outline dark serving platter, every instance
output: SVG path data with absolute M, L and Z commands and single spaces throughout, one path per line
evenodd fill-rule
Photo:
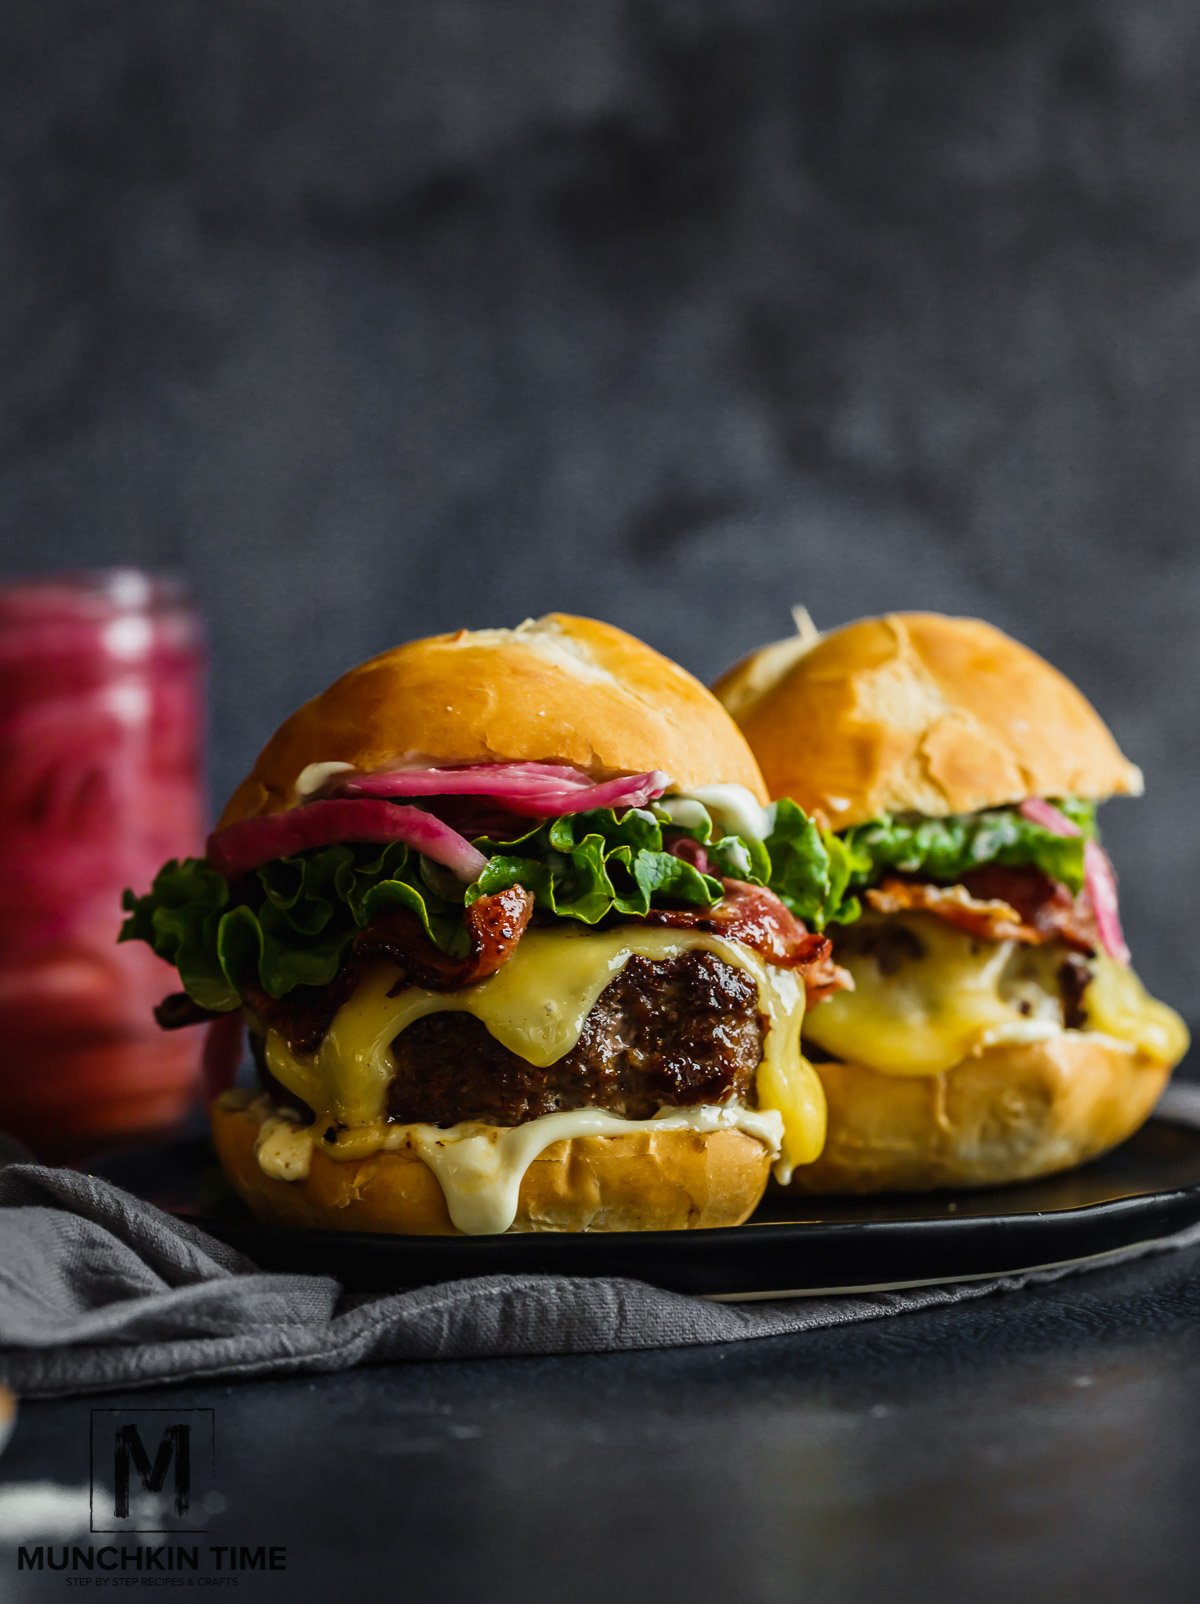
M 490 1237 L 395 1237 L 325 1231 L 294 1231 L 258 1223 L 241 1203 L 221 1194 L 211 1149 L 203 1138 L 111 1155 L 93 1164 L 94 1171 L 240 1250 L 265 1269 L 334 1275 L 351 1291 L 380 1292 L 482 1275 L 539 1273 L 636 1278 L 676 1291 L 733 1301 L 884 1289 L 976 1279 L 1095 1260 L 1169 1236 L 1200 1220 L 1200 1087 L 1177 1086 L 1147 1125 L 1119 1149 L 1067 1175 L 985 1191 L 864 1199 L 801 1199 L 770 1195 L 746 1226 L 709 1231 L 604 1234 L 518 1234 Z

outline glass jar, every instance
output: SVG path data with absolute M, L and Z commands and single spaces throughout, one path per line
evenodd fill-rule
M 145 891 L 163 860 L 199 851 L 203 837 L 204 652 L 199 617 L 177 586 L 135 570 L 47 577 L 0 586 L 0 1129 L 27 1143 L 39 1157 L 66 1158 L 108 1142 L 167 1127 L 186 1112 L 197 1092 L 200 1043 L 197 1031 L 162 1032 L 153 1020 L 152 1007 L 179 984 L 175 972 L 141 943 L 116 946 L 124 887 Z

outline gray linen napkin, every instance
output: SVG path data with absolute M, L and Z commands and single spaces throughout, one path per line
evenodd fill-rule
M 264 1273 L 233 1248 L 90 1175 L 17 1163 L 0 1172 L 0 1379 L 25 1396 L 58 1396 L 220 1377 L 334 1371 L 370 1362 L 598 1352 L 720 1343 L 802 1332 L 964 1301 L 1077 1273 L 1089 1264 L 940 1287 L 732 1305 L 671 1293 L 631 1280 L 529 1275 L 477 1278 L 371 1298 L 350 1296 L 330 1277 Z M 1200 1243 L 1200 1224 L 1162 1242 L 1138 1246 L 1095 1262 L 1108 1266 L 1152 1252 Z M 1200 1125 L 1200 1087 L 1178 1087 L 1171 1095 L 1170 1116 Z

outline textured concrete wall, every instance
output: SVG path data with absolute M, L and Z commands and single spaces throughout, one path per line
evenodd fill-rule
M 1149 797 L 1108 817 L 1141 966 L 1193 1013 L 1200 970 L 1194 927 L 1200 583 L 1200 12 L 1186 0 L 938 5 L 536 0 L 132 0 L 117 9 L 73 0 L 9 0 L 0 55 L 0 492 L 7 568 L 123 560 L 183 570 L 210 613 L 215 654 L 215 784 L 227 790 L 276 719 L 351 660 L 417 631 L 515 620 L 553 606 L 598 612 L 642 633 L 705 675 L 788 625 L 787 603 L 804 600 L 821 624 L 896 605 L 980 611 L 1054 657 L 1092 693 L 1150 779 Z

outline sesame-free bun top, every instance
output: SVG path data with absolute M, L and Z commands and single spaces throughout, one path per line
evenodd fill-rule
M 1090 703 L 1067 678 L 1036 654 L 986 622 L 914 612 L 860 620 L 820 637 L 803 636 L 762 648 L 723 675 L 713 689 L 738 721 L 757 757 L 772 796 L 789 796 L 839 830 L 895 810 L 940 817 L 1013 803 L 1030 796 L 1102 799 L 1114 794 L 1141 794 L 1142 780 Z
M 365 774 L 412 763 L 440 765 L 503 762 L 544 762 L 577 766 L 599 779 L 654 769 L 665 771 L 680 791 L 715 783 L 743 785 L 763 802 L 767 795 L 759 768 L 735 722 L 711 693 L 680 666 L 618 628 L 594 620 L 555 613 L 512 629 L 464 630 L 405 643 L 352 669 L 284 721 L 226 807 L 218 827 L 296 805 L 296 781 L 312 764 L 345 764 Z

